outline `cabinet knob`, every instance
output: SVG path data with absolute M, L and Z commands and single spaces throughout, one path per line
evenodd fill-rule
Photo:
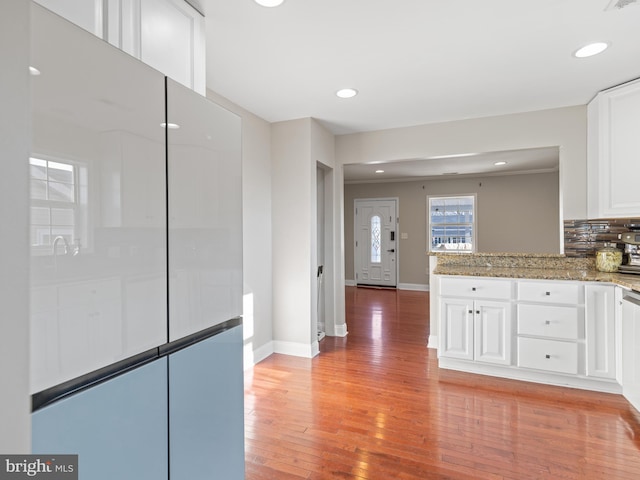
M 550 359 L 551 357 L 551 355 L 547 354 L 545 356 L 546 359 Z
M 476 292 L 474 291 L 476 291 L 476 287 L 472 287 L 472 291 Z
M 478 310 L 477 309 L 476 314 L 480 314 L 480 310 Z
M 551 323 L 551 321 L 547 320 L 546 322 L 545 320 L 545 325 L 550 325 Z
M 473 310 L 469 310 L 468 312 L 469 314 L 473 314 Z
M 552 293 L 548 291 L 546 292 L 545 293 L 546 296 L 550 296 L 551 294 Z

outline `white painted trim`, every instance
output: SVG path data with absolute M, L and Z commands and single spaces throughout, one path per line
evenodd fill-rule
M 287 355 L 308 358 L 312 358 L 318 354 L 318 343 L 317 341 L 312 344 L 304 344 L 295 342 L 279 341 L 273 341 L 274 353 L 284 354 Z M 316 345 L 314 350 L 314 344 Z
M 274 346 L 272 340 L 264 345 L 252 351 L 252 344 L 250 343 L 244 345 L 244 369 L 246 370 L 252 367 L 268 357 L 274 353 Z
M 397 288 L 400 290 L 421 291 L 429 291 L 429 285 L 427 284 L 419 284 L 403 283 L 399 283 Z
M 345 322 L 344 324 L 338 325 L 335 326 L 335 336 L 340 337 L 344 337 L 348 334 L 347 329 L 347 325 Z
M 438 336 L 436 335 L 429 335 L 428 341 L 427 348 L 432 348 L 437 350 L 438 348 Z
M 514 366 L 506 366 L 482 364 L 474 362 L 444 357 L 438 358 L 439 368 L 466 372 L 529 382 L 595 391 L 618 394 L 622 394 L 622 388 L 618 383 L 612 380 L 581 376 L 566 375 L 550 372 L 545 372 L 521 368 Z
M 355 286 L 357 285 L 355 280 L 350 279 L 346 279 L 348 280 L 345 280 L 345 286 Z

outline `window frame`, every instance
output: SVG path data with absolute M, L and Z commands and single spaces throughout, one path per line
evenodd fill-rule
M 426 220 L 427 226 L 426 231 L 427 253 L 455 253 L 466 254 L 475 253 L 477 249 L 477 193 L 468 193 L 465 194 L 428 195 L 426 198 Z M 448 200 L 460 198 L 471 198 L 473 203 L 472 222 L 463 222 L 446 224 L 450 226 L 471 226 L 471 238 L 472 240 L 471 249 L 467 250 L 449 249 L 433 249 L 432 240 L 431 204 L 433 200 Z

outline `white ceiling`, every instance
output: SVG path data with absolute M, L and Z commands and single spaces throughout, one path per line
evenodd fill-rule
M 557 147 L 546 147 L 533 149 L 478 153 L 464 154 L 457 156 L 437 157 L 425 159 L 409 159 L 379 164 L 352 164 L 344 165 L 344 177 L 345 183 L 389 182 L 394 181 L 420 180 L 444 176 L 463 176 L 467 175 L 482 176 L 551 172 L 557 172 L 559 167 L 559 151 Z M 495 166 L 495 162 L 505 161 L 507 164 Z M 385 171 L 381 173 L 375 173 L 380 169 Z
M 335 134 L 341 134 L 587 104 L 599 90 L 640 77 L 640 1 L 618 9 L 607 9 L 612 0 L 287 0 L 278 8 L 259 7 L 253 0 L 191 0 L 205 14 L 207 42 L 207 87 L 270 122 L 309 117 L 317 118 Z M 578 60 L 571 53 L 591 41 L 606 41 L 612 45 L 602 55 Z M 347 100 L 336 98 L 335 91 L 346 86 L 358 89 L 359 96 Z

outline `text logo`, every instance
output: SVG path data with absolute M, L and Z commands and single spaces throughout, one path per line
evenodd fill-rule
M 35 479 L 60 480 L 78 480 L 78 455 L 0 455 L 0 480 Z

